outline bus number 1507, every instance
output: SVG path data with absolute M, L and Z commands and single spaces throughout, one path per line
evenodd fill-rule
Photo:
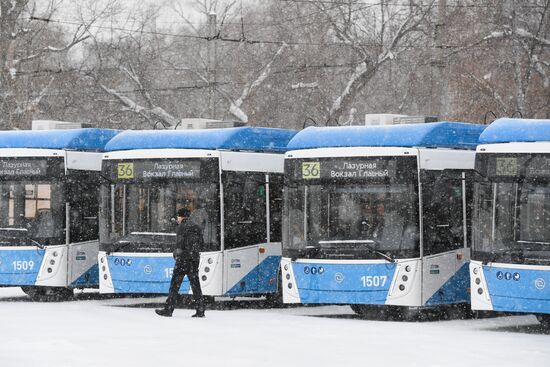
M 361 279 L 363 286 L 364 287 L 383 287 L 387 281 L 388 276 L 363 276 L 359 279 Z

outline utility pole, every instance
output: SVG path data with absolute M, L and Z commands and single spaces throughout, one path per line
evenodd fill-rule
M 207 75 L 209 86 L 208 105 L 210 114 L 210 118 L 215 119 L 217 115 L 216 111 L 215 94 L 216 96 L 215 89 L 216 81 L 217 77 L 216 73 L 217 65 L 217 41 L 215 38 L 217 35 L 217 18 L 216 13 L 212 12 L 208 14 L 208 37 L 209 37 L 207 50 L 208 54 L 208 58 Z
M 445 119 L 448 112 L 448 77 L 446 74 L 446 64 L 444 60 L 444 50 L 443 52 L 445 38 L 446 16 L 446 0 L 438 0 L 437 11 L 437 20 L 435 28 L 433 58 L 431 63 L 432 69 L 432 75 L 431 102 L 430 115 L 439 117 L 441 119 Z

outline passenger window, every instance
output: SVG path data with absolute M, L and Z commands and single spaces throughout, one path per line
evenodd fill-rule
M 458 173 L 446 174 L 439 171 L 423 172 L 422 198 L 423 202 L 423 239 L 424 255 L 428 255 L 440 253 L 460 248 L 464 246 L 463 200 L 462 179 Z
M 225 172 L 223 176 L 224 204 L 225 248 L 228 249 L 252 245 L 267 242 L 266 223 L 266 183 L 265 174 L 261 173 Z

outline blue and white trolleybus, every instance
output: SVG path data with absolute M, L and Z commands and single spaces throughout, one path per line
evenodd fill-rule
M 290 141 L 285 158 L 285 173 L 286 185 L 282 266 L 284 302 L 308 304 L 349 304 L 359 314 L 365 313 L 375 305 L 385 305 L 384 311 L 403 311 L 402 307 L 388 306 L 436 306 L 469 302 L 469 280 L 468 263 L 470 255 L 468 229 L 469 202 L 471 198 L 467 177 L 474 167 L 475 147 L 483 126 L 465 123 L 437 122 L 421 124 L 351 127 L 311 127 L 301 131 Z
M 545 326 L 550 327 L 550 120 L 506 119 L 497 119 L 481 134 L 476 156 L 476 168 L 479 173 L 475 188 L 475 206 L 472 260 L 470 265 L 472 309 L 527 313 L 534 313 Z
M 199 274 L 204 295 L 224 296 L 278 294 L 278 272 L 281 255 L 281 223 L 284 150 L 295 132 L 281 129 L 239 127 L 221 129 L 195 130 L 125 131 L 110 142 L 103 160 L 103 173 L 107 180 L 102 187 L 100 272 L 100 293 L 168 293 L 174 264 L 172 249 L 175 242 L 175 226 L 172 220 L 178 208 L 185 207 L 191 211 L 190 219 L 200 226 L 203 232 L 205 246 L 201 254 Z M 191 291 L 186 277 L 179 292 L 185 294 Z
M 101 166 L 102 151 L 107 141 L 118 133 L 114 130 L 92 129 L 74 129 L 70 130 L 28 131 L 0 131 L 0 286 L 21 286 L 24 292 L 36 299 L 61 299 L 72 295 L 73 288 L 98 287 L 98 276 L 97 257 L 99 244 L 98 235 L 99 178 Z

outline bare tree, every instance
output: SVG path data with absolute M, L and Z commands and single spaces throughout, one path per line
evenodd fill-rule
M 51 0 L 39 12 L 35 1 L 28 0 L 0 0 L 0 128 L 20 128 L 26 126 L 51 88 L 56 78 L 56 72 L 49 72 L 54 65 L 67 65 L 66 52 L 88 39 L 88 31 L 95 19 L 77 26 L 67 38 L 65 29 L 58 25 L 54 25 L 54 16 L 60 5 L 60 1 Z

